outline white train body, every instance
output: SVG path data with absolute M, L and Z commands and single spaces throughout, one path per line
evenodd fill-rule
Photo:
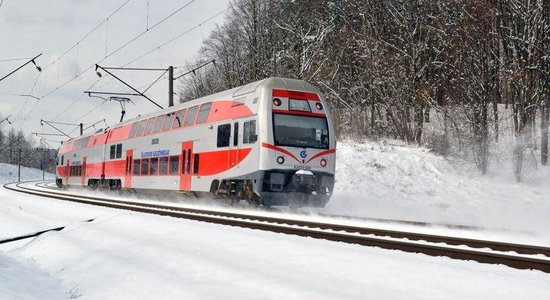
M 336 143 L 333 124 L 324 97 L 318 89 L 304 81 L 279 78 L 270 78 L 240 87 L 191 101 L 120 123 L 114 127 L 68 141 L 59 150 L 57 173 L 57 183 L 61 186 L 108 186 L 112 188 L 180 191 L 197 195 L 208 193 L 221 197 L 237 199 L 246 199 L 253 204 L 274 205 L 286 205 L 290 204 L 324 206 L 333 192 L 334 180 Z

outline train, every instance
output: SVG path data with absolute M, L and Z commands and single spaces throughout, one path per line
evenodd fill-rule
M 269 78 L 180 104 L 124 121 L 114 126 L 68 140 L 59 148 L 56 166 L 56 185 L 61 188 L 79 186 L 93 189 L 102 188 L 113 190 L 148 191 L 170 191 L 200 198 L 205 196 L 233 201 L 245 200 L 253 206 L 301 206 L 324 207 L 332 195 L 335 182 L 336 142 L 334 125 L 323 93 L 316 87 L 302 80 L 285 78 Z

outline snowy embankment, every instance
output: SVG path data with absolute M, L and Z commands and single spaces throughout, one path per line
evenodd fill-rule
M 0 245 L 0 296 L 3 300 L 17 294 L 20 299 L 65 298 L 90 299 L 186 299 L 190 298 L 287 299 L 424 299 L 428 298 L 439 299 L 545 299 L 550 292 L 550 276 L 543 272 L 518 270 L 502 266 L 392 251 L 313 239 L 97 207 L 13 193 L 0 188 L 0 239 L 67 224 L 64 230 L 19 242 Z M 517 185 L 509 180 L 481 177 L 468 167 L 451 163 L 420 148 L 369 142 L 362 144 L 344 142 L 339 144 L 337 185 L 334 197 L 323 211 L 364 216 L 469 224 L 483 224 L 501 228 L 524 228 L 523 224 L 545 224 L 545 220 L 536 219 L 549 211 L 543 194 L 549 192 L 539 183 Z M 498 209 L 517 219 L 514 223 L 501 223 Z M 41 179 L 41 172 L 25 179 Z M 32 283 L 37 289 L 20 289 Z M 12 180 L 0 177 L 0 182 Z
M 359 216 L 443 223 L 452 223 L 532 233 L 549 242 L 548 231 L 550 223 L 550 167 L 540 168 L 528 176 L 525 183 L 515 183 L 511 166 L 493 168 L 488 176 L 480 175 L 472 164 L 456 161 L 451 161 L 436 155 L 421 147 L 407 146 L 399 142 L 367 142 L 359 144 L 345 141 L 338 144 L 337 159 L 337 169 L 335 194 L 324 210 L 326 212 Z

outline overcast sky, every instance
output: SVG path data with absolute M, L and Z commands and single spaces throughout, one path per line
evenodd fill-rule
M 97 98 L 90 98 L 82 92 L 89 89 L 96 91 L 125 92 L 131 91 L 109 76 L 97 77 L 94 68 L 86 70 L 97 63 L 103 66 L 127 67 L 165 68 L 171 65 L 178 67 L 175 75 L 186 70 L 184 66 L 196 58 L 202 42 L 216 25 L 221 25 L 224 19 L 224 13 L 207 22 L 203 22 L 227 8 L 230 0 L 27 0 L 0 0 L 0 78 L 27 61 L 25 60 L 5 61 L 10 59 L 27 58 L 43 53 L 35 62 L 44 69 L 39 73 L 33 65 L 29 64 L 0 83 L 0 120 L 9 115 L 12 125 L 5 122 L 0 125 L 5 130 L 12 126 L 16 129 L 22 128 L 26 133 L 35 132 L 55 133 L 53 129 L 39 124 L 41 119 L 58 122 L 91 124 L 103 119 L 111 126 L 118 122 L 120 117 L 120 105 L 115 102 L 106 102 Z M 113 71 L 116 75 L 143 90 L 161 74 L 157 72 Z M 127 119 L 159 109 L 142 97 L 131 97 L 135 105 L 127 105 Z M 163 106 L 167 107 L 167 79 L 162 79 L 147 92 L 148 96 Z M 153 26 L 188 3 L 190 4 L 156 27 Z M 116 53 L 112 53 L 143 32 L 147 32 Z M 159 49 L 155 49 L 180 34 L 184 35 Z M 128 65 L 131 61 L 154 49 L 151 53 Z M 82 38 L 100 24 L 98 28 L 86 38 L 77 44 Z M 120 10 L 102 24 L 105 19 L 121 6 Z M 75 127 L 61 126 L 63 130 L 70 132 Z M 183 33 L 201 24 L 202 25 L 185 34 Z M 75 48 L 61 56 L 76 43 Z M 95 128 L 106 127 L 102 122 Z M 39 98 L 20 96 L 29 94 Z

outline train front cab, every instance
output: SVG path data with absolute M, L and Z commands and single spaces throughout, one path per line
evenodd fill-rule
M 301 81 L 285 81 L 285 88 L 276 85 L 269 89 L 266 96 L 268 99 L 266 112 L 265 127 L 270 133 L 261 136 L 266 138 L 261 141 L 260 175 L 261 184 L 256 187 L 264 205 L 269 206 L 276 205 L 324 207 L 333 193 L 336 144 L 332 122 L 321 93 L 315 88 Z

